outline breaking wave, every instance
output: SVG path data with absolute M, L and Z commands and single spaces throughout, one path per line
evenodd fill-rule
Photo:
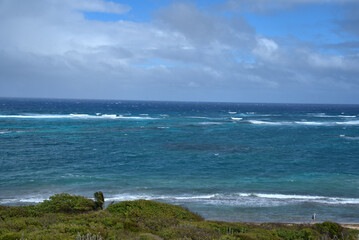
M 328 115 L 324 113 L 314 113 L 316 114 L 310 113 L 312 114 L 307 114 L 314 117 L 323 118 L 355 118 L 358 116 L 354 115 Z
M 326 121 L 327 122 L 321 121 L 295 121 L 291 122 L 285 121 L 280 121 L 276 122 L 272 121 L 252 120 L 248 120 L 249 123 L 256 125 L 264 125 L 283 126 L 303 125 L 306 126 L 327 126 L 346 125 L 359 125 L 359 120 L 351 121 L 336 122 L 332 122 Z
M 351 198 L 333 197 L 321 196 L 307 195 L 260 193 L 221 193 L 197 195 L 170 195 L 148 194 L 135 194 L 123 193 L 125 194 L 111 195 L 104 199 L 108 202 L 117 201 L 115 202 L 141 199 L 162 201 L 175 204 L 188 203 L 197 203 L 213 205 L 219 205 L 251 207 L 273 207 L 287 205 L 295 205 L 308 203 L 312 204 L 331 205 L 359 205 L 359 198 Z M 0 204 L 22 204 L 39 203 L 50 198 L 47 196 L 30 196 L 26 197 L 13 199 L 6 198 L 0 199 Z
M 331 197 L 321 196 L 299 195 L 273 194 L 261 193 L 235 193 L 231 194 L 216 194 L 171 196 L 165 195 L 128 195 L 126 194 L 114 196 L 106 199 L 109 201 L 119 201 L 140 199 L 155 200 L 160 200 L 168 202 L 200 202 L 204 204 L 223 205 L 255 207 L 267 207 L 294 204 L 310 203 L 332 205 L 359 205 L 359 198 L 349 198 Z
M 158 118 L 138 116 L 127 116 L 112 114 L 101 114 L 97 113 L 96 115 L 82 114 L 42 114 L 10 115 L 0 115 L 0 118 L 8 118 L 29 119 L 119 119 L 138 120 L 149 120 L 160 119 Z

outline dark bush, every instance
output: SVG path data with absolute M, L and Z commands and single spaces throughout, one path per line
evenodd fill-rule
M 0 215 L 2 220 L 4 220 L 9 217 L 36 217 L 40 215 L 41 215 L 35 205 L 30 205 L 32 206 L 22 206 L 14 207 L 0 206 Z
M 94 201 L 89 199 L 82 196 L 71 195 L 66 193 L 61 193 L 50 197 L 50 200 L 46 200 L 37 206 L 39 210 L 44 212 L 51 213 L 78 213 L 96 210 L 96 205 Z
M 111 213 L 116 214 L 122 217 L 129 218 L 169 218 L 183 220 L 199 221 L 203 219 L 200 216 L 190 212 L 190 211 L 183 209 L 182 207 L 158 202 L 145 200 L 137 200 L 135 201 L 124 201 L 110 206 L 106 209 Z
M 342 234 L 341 234 L 343 231 L 343 227 L 336 223 L 327 221 L 328 222 L 319 223 L 315 224 L 315 227 L 320 233 L 329 235 L 330 239 L 331 238 L 337 237 L 340 238 Z

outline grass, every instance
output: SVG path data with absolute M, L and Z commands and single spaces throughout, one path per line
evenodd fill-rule
M 136 239 L 141 240 L 180 239 L 219 239 L 223 240 L 240 239 L 248 240 L 257 239 L 271 239 L 275 240 L 288 239 L 334 239 L 357 240 L 359 231 L 343 228 L 339 224 L 328 222 L 313 224 L 297 224 L 293 225 L 279 224 L 252 224 L 211 221 L 204 221 L 200 216 L 178 206 L 146 200 L 126 201 L 110 205 L 106 210 L 101 210 L 102 199 L 99 203 L 84 197 L 65 194 L 58 194 L 37 205 L 14 207 L 0 206 L 0 240 L 15 240 L 20 239 L 35 240 L 47 240 L 51 239 L 74 240 Z

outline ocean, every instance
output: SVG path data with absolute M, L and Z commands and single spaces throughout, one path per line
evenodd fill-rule
M 54 194 L 64 192 L 92 197 L 94 192 L 103 191 L 107 202 L 140 199 L 149 199 L 183 206 L 207 219 L 214 220 L 254 222 L 310 222 L 312 213 L 316 213 L 318 221 L 333 221 L 345 223 L 359 223 L 359 105 L 323 105 L 169 102 L 97 100 L 12 99 L 0 97 L 0 205 L 22 205 L 40 202 Z

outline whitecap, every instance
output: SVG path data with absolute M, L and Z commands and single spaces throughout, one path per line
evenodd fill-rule
M 134 194 L 126 193 L 109 196 L 104 199 L 108 202 L 115 201 L 124 201 L 141 199 L 150 200 L 158 200 L 173 203 L 193 202 L 205 204 L 236 206 L 255 207 L 269 207 L 287 205 L 293 205 L 306 203 L 310 203 L 328 205 L 359 205 L 359 198 L 353 198 L 335 197 L 311 195 L 282 194 L 278 193 L 247 193 L 223 193 L 203 194 L 193 195 L 189 194 L 175 195 L 145 194 Z M 29 196 L 17 199 L 1 199 L 0 203 L 3 204 L 30 203 L 39 203 L 50 198 L 44 196 L 44 197 Z
M 342 115 L 344 114 L 338 115 L 328 115 L 325 113 L 309 113 L 311 114 L 307 114 L 313 116 L 313 117 L 324 118 L 355 118 L 358 116 L 352 115 Z
M 211 118 L 199 116 L 189 116 L 186 118 L 195 119 L 209 119 Z
M 230 118 L 235 121 L 239 121 L 243 119 L 244 118 L 232 117 Z
M 353 121 L 340 122 L 336 122 L 336 124 L 341 125 L 359 125 L 359 120 L 355 120 Z
M 150 120 L 159 119 L 157 118 L 147 117 L 131 116 L 127 116 L 112 114 L 95 115 L 83 114 L 72 113 L 72 114 L 63 115 L 59 114 L 60 115 L 50 114 L 37 114 L 29 115 L 31 114 L 25 115 L 0 115 L 0 118 L 11 118 L 30 119 L 118 119 L 139 120 Z
M 358 116 L 352 115 L 339 115 L 339 117 L 346 118 L 355 118 Z
M 334 124 L 333 123 L 329 122 L 321 122 L 305 121 L 297 121 L 294 123 L 301 125 L 317 126 L 330 125 Z
M 220 125 L 224 123 L 220 122 L 201 122 L 198 124 L 205 125 Z
M 47 197 L 26 197 L 22 198 L 10 198 L 0 199 L 0 204 L 11 204 L 28 203 L 40 203 L 44 201 L 50 199 Z
M 140 199 L 155 200 L 161 200 L 171 202 L 197 202 L 206 204 L 225 205 L 250 206 L 256 207 L 265 206 L 278 206 L 292 204 L 313 203 L 331 205 L 359 205 L 359 198 L 351 198 L 333 197 L 309 195 L 280 194 L 272 193 L 214 193 L 216 194 L 192 195 L 154 195 L 148 194 L 138 195 L 124 194 L 113 196 L 106 199 L 109 201 L 119 201 Z
M 250 124 L 261 125 L 290 125 L 293 123 L 289 122 L 272 122 L 268 121 L 254 120 L 248 120 L 248 122 L 252 123 Z
M 341 134 L 340 136 L 339 134 L 339 137 L 344 138 L 350 140 L 359 140 L 359 136 L 349 136 Z

